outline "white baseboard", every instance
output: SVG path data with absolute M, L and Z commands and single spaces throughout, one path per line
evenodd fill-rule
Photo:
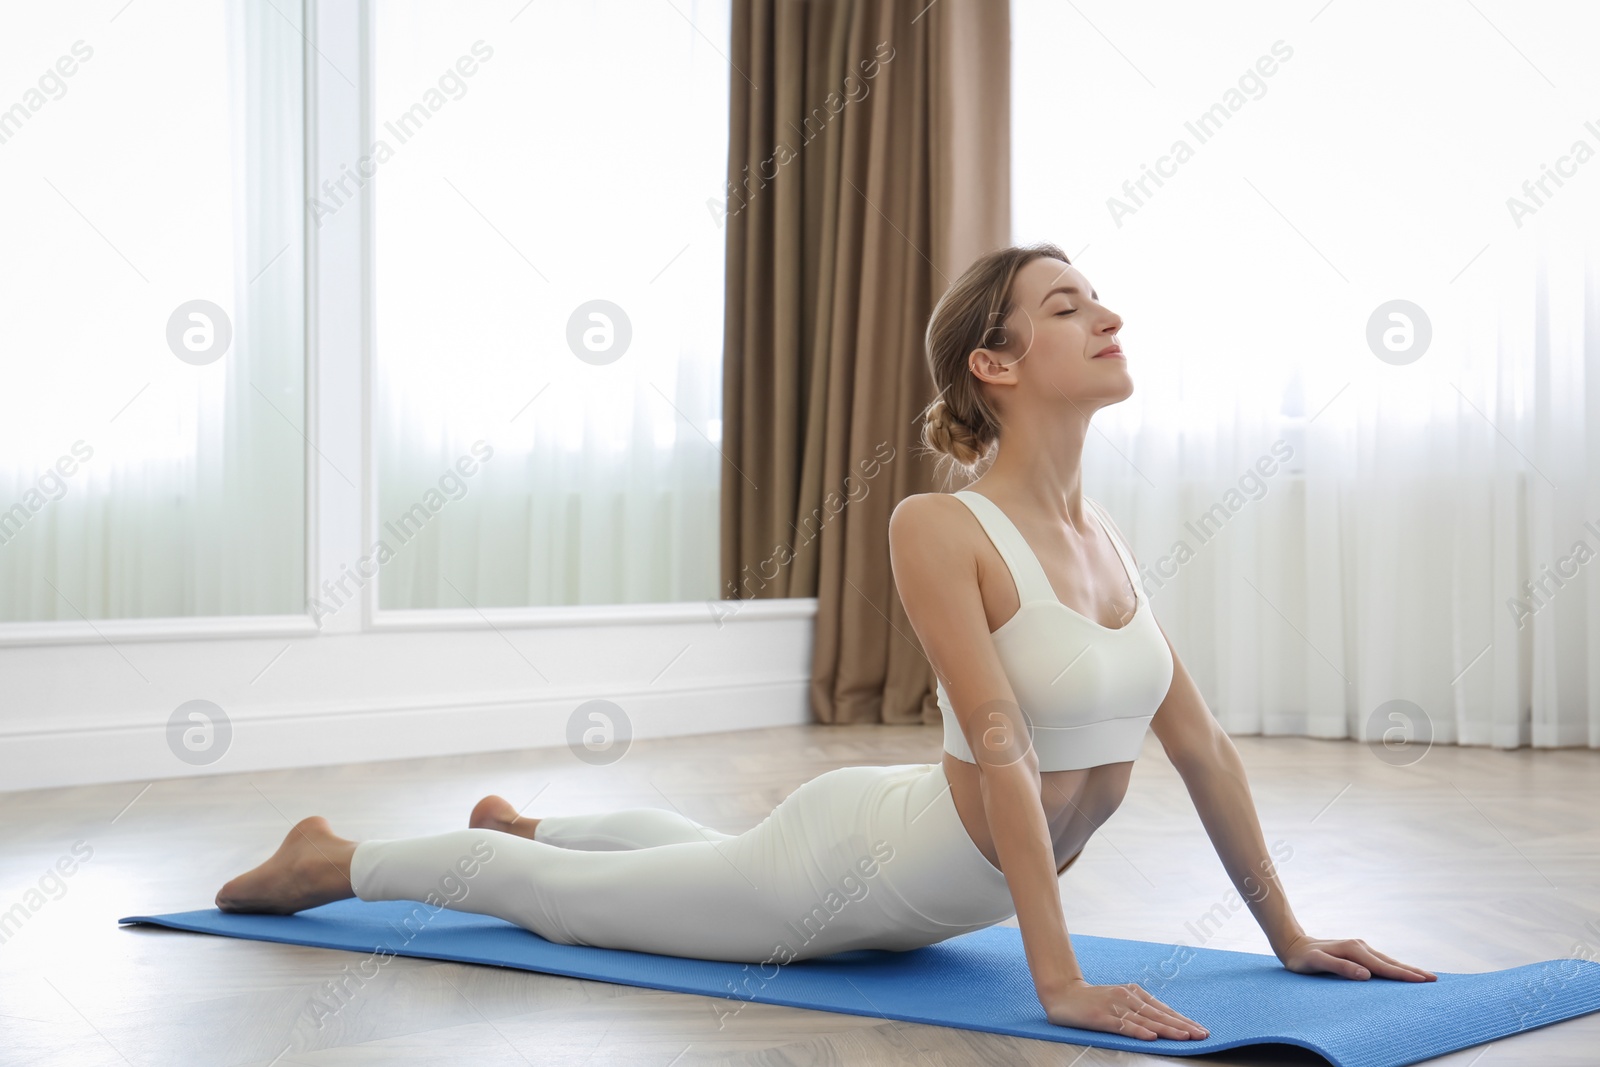
M 119 782 L 140 783 L 163 779 L 568 745 L 568 719 L 583 699 L 576 694 L 543 694 L 517 699 L 434 701 L 424 704 L 354 704 L 313 709 L 284 709 L 231 717 L 232 735 L 225 752 L 212 762 L 192 767 L 174 758 L 168 746 L 165 720 L 126 726 L 103 725 L 0 736 L 0 782 L 4 791 Z M 785 680 L 669 687 L 653 686 L 607 693 L 605 699 L 624 709 L 634 740 L 800 724 L 812 721 L 808 705 L 809 678 L 796 677 Z
M 200 776 L 568 745 L 568 723 L 599 699 L 620 707 L 635 739 L 677 736 L 811 722 L 809 684 L 815 600 L 744 602 L 735 616 L 643 606 L 633 613 L 566 626 L 538 620 L 479 629 L 390 630 L 340 634 L 221 633 L 200 636 L 131 632 L 101 641 L 0 646 L 0 792 Z M 216 749 L 194 755 L 180 742 L 193 701 L 232 733 L 212 732 Z

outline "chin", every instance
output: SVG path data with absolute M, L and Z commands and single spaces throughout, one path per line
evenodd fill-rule
M 1068 397 L 1077 406 L 1105 407 L 1125 400 L 1134 394 L 1134 384 L 1131 376 L 1124 367 L 1123 372 L 1111 378 L 1102 377 L 1092 382 L 1081 380 L 1073 383 L 1077 389 L 1057 387 L 1064 396 Z
M 1131 375 L 1124 374 L 1121 381 L 1116 383 L 1108 383 L 1106 388 L 1102 391 L 1098 395 L 1105 405 L 1109 405 L 1121 402 L 1132 396 L 1135 390 Z

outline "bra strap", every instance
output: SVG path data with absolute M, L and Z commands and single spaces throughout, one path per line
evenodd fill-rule
M 1018 593 L 1020 606 L 1038 601 L 1059 602 L 1047 576 L 1037 557 L 1016 526 L 992 500 L 975 491 L 963 490 L 954 494 L 972 510 L 1009 569 Z

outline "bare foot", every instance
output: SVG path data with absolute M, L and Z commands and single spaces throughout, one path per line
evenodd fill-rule
M 215 904 L 221 911 L 288 914 L 354 896 L 350 881 L 350 860 L 357 843 L 335 836 L 326 818 L 313 815 L 297 823 L 289 832 L 276 852 L 264 863 L 226 883 L 216 896 Z
M 489 795 L 480 800 L 473 810 L 469 819 L 469 827 L 492 829 L 532 840 L 539 819 L 519 816 L 512 803 L 497 795 Z

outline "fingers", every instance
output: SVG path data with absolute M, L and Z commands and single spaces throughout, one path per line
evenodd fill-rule
M 1406 965 L 1372 949 L 1361 939 L 1352 939 L 1331 944 L 1328 949 L 1318 949 L 1309 954 L 1325 970 L 1353 980 L 1365 980 L 1373 976 L 1397 980 L 1420 982 L 1433 981 L 1438 978 L 1433 973 Z
M 1367 980 L 1370 976 L 1370 972 L 1365 966 L 1322 949 L 1313 949 L 1307 955 L 1307 959 L 1326 971 L 1353 980 Z
M 1176 1040 L 1195 1040 L 1210 1037 L 1206 1029 L 1152 997 L 1135 983 L 1095 988 L 1098 1009 L 1090 1014 L 1099 1018 L 1073 1024 L 1145 1040 L 1164 1038 Z M 1053 1019 L 1063 1026 L 1068 1023 Z M 1110 1023 L 1115 1019 L 1115 1029 Z
M 1372 949 L 1363 941 L 1357 939 L 1354 943 L 1358 948 L 1361 957 L 1360 962 L 1366 964 L 1373 974 L 1386 978 L 1411 981 L 1432 981 L 1437 979 L 1437 975 L 1431 972 L 1404 964 L 1382 953 Z
M 1154 1030 L 1162 1036 L 1177 1039 L 1191 1039 L 1197 1036 L 1203 1038 L 1210 1035 L 1205 1027 L 1175 1011 L 1148 993 L 1135 983 L 1124 986 L 1137 1001 L 1141 1024 Z
M 1187 1030 L 1159 1020 L 1143 1013 L 1150 1011 L 1143 1003 L 1129 1006 L 1117 1006 L 1113 1008 L 1119 1022 L 1118 1032 L 1148 1040 L 1163 1037 L 1179 1040 L 1187 1040 L 1192 1036 Z
M 1204 1027 L 1193 1020 L 1174 1011 L 1161 1002 L 1149 997 L 1146 993 L 1146 1001 L 1141 1010 L 1142 1015 L 1169 1025 L 1188 1029 L 1192 1031 L 1204 1031 Z
M 1118 1026 L 1117 1033 L 1146 1040 L 1152 1040 L 1159 1036 L 1155 1031 L 1142 1024 L 1134 1010 L 1129 1008 L 1113 1007 L 1113 1014 L 1118 1018 Z

